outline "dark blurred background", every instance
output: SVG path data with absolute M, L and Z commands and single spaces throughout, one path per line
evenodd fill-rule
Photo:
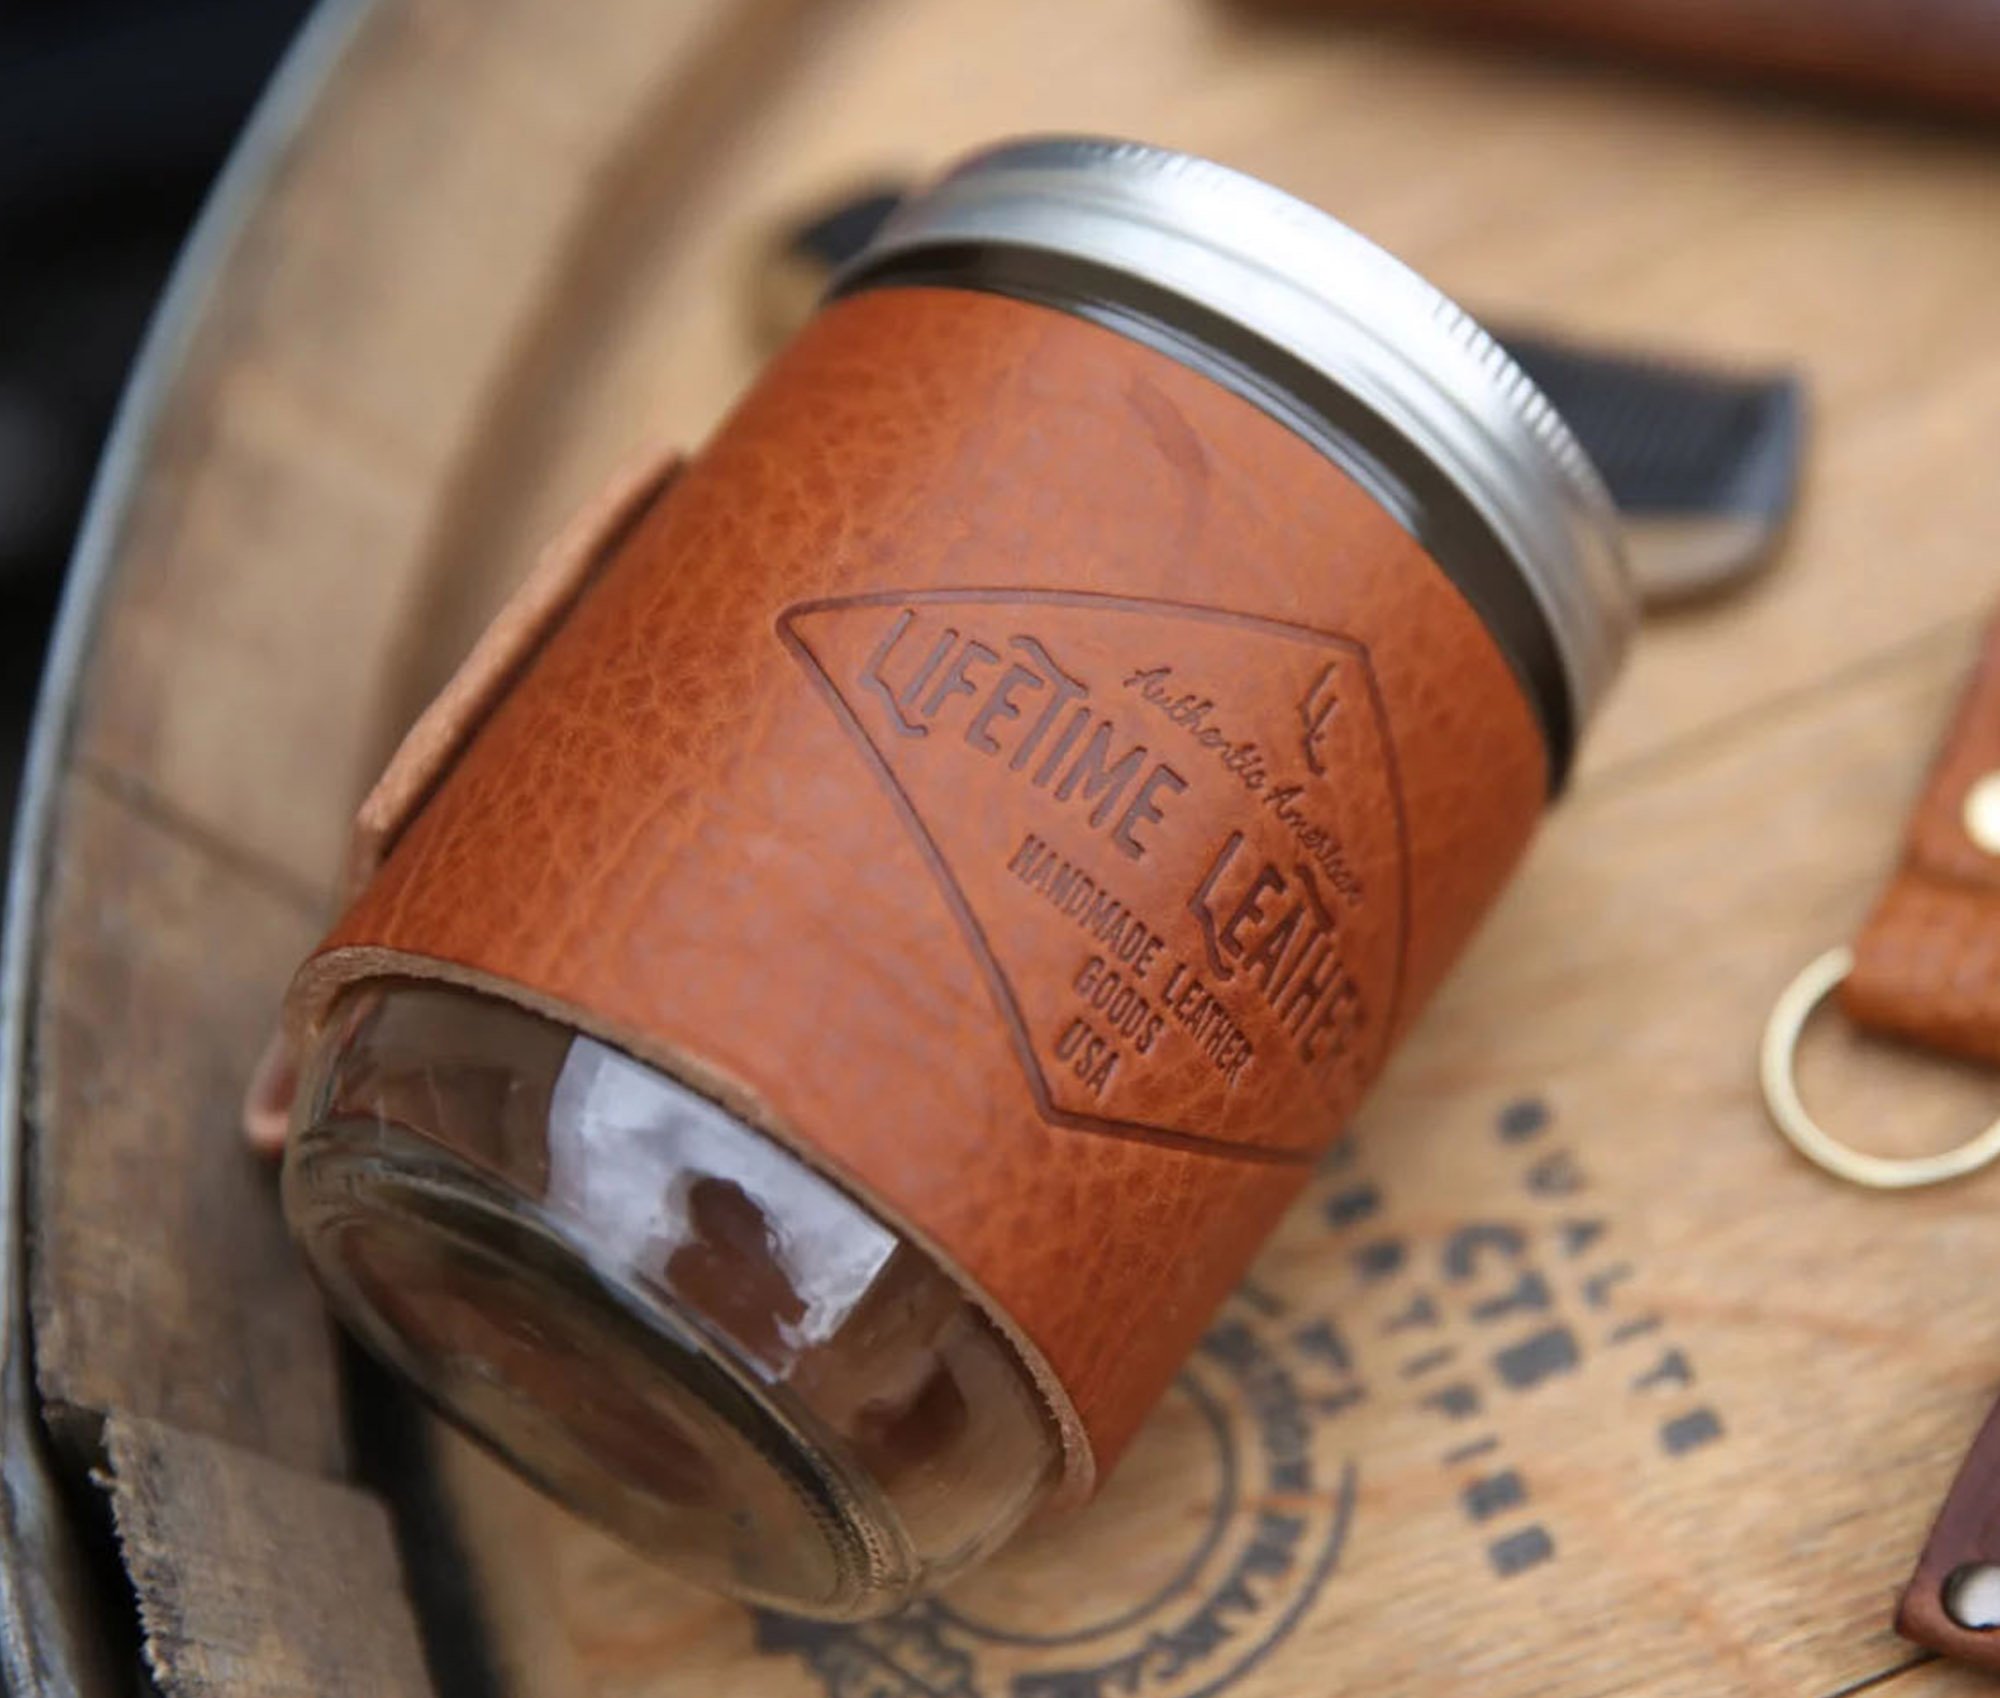
M 308 6 L 304 0 L 5 0 L 0 5 L 0 841 L 10 836 L 23 748 L 53 611 L 95 463 L 125 376 L 172 260 L 233 140 Z

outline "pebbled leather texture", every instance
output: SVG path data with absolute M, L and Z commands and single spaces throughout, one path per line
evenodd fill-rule
M 410 728 L 356 812 L 342 876 L 342 901 L 352 901 L 367 885 L 394 842 L 419 811 L 470 740 L 574 606 L 635 523 L 655 503 L 680 468 L 680 453 L 662 449 L 646 456 L 611 481 L 551 541 L 445 685 Z
M 1839 995 L 1844 1012 L 1861 1025 L 1935 1049 L 2000 1064 L 2000 857 L 1982 848 L 1969 836 L 1963 816 L 1967 795 L 1981 778 L 2000 770 L 2000 618 L 1988 627 L 1981 655 L 1911 819 L 1901 865 L 1856 940 L 1854 966 Z
M 964 291 L 897 288 L 864 293 L 822 311 L 656 501 L 458 755 L 293 987 L 295 1035 L 356 980 L 412 972 L 494 990 L 620 1043 L 790 1144 L 946 1259 L 1022 1348 L 1064 1426 L 1072 1497 L 1116 1457 L 1489 906 L 1527 843 L 1546 797 L 1547 761 L 1526 698 L 1475 614 L 1423 549 L 1351 479 L 1273 419 L 1166 356 L 1056 310 Z

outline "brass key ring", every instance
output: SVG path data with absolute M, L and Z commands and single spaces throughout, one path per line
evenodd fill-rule
M 1854 964 L 1853 950 L 1844 946 L 1830 949 L 1809 963 L 1782 992 L 1770 1012 L 1760 1050 L 1760 1076 L 1767 1107 L 1778 1129 L 1798 1151 L 1821 1168 L 1856 1185 L 1879 1190 L 1909 1189 L 1940 1183 L 1974 1173 L 2000 1157 L 2000 1120 L 1996 1120 L 1963 1144 L 1934 1155 L 1903 1158 L 1876 1156 L 1850 1148 L 1827 1133 L 1806 1109 L 1796 1083 L 1796 1051 L 1804 1027 L 1820 1003 L 1847 977 Z

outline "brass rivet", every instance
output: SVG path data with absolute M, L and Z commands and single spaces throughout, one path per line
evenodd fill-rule
M 2000 856 L 2000 769 L 1983 774 L 1967 791 L 1962 808 L 1962 821 L 1967 835 L 1974 844 L 1987 854 Z

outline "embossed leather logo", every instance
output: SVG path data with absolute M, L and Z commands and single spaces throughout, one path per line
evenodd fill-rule
M 1395 1024 L 1407 920 L 1402 796 L 1378 687 L 1363 646 L 1338 634 L 1194 605 L 1083 593 L 992 590 L 869 594 L 798 604 L 780 616 L 779 631 L 884 783 L 985 974 L 1046 1118 L 1058 1124 L 1293 1159 L 1324 1145 L 1329 1117 L 1345 1118 L 1376 1068 Z

